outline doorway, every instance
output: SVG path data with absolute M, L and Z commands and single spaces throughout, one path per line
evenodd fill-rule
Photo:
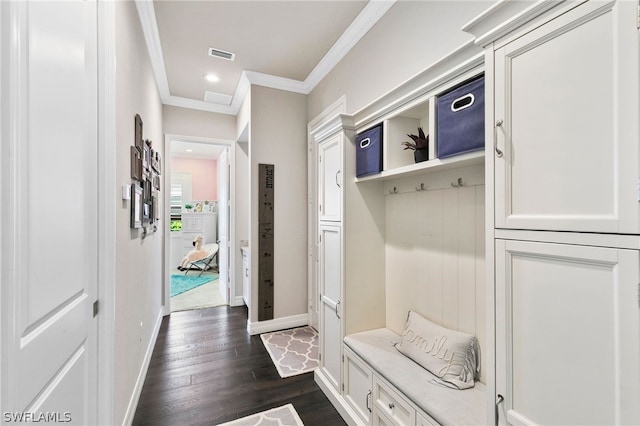
M 233 202 L 235 186 L 233 178 L 234 162 L 234 142 L 230 141 L 175 135 L 165 135 L 165 183 L 165 215 L 168 219 L 163 225 L 165 230 L 164 259 L 164 315 L 179 310 L 189 310 L 229 304 L 234 300 L 232 262 L 221 258 L 220 253 L 233 253 Z M 193 268 L 182 269 L 183 261 L 193 249 L 195 236 L 203 237 L 201 251 L 216 254 L 203 271 Z M 223 162 L 226 174 L 219 169 Z M 220 206 L 228 207 L 221 213 Z

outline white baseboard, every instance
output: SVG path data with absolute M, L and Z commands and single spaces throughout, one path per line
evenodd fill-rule
M 251 336 L 252 335 L 281 330 L 308 325 L 309 323 L 309 317 L 308 312 L 304 314 L 302 314 L 291 316 L 278 318 L 271 320 L 253 322 L 247 321 L 247 330 Z
M 314 380 L 346 423 L 350 426 L 365 426 L 362 422 L 358 420 L 355 414 L 342 396 L 328 381 L 319 368 L 314 371 Z
M 235 297 L 229 301 L 229 306 L 235 307 L 236 306 L 241 306 L 245 304 L 244 300 L 242 296 L 237 296 Z
M 161 308 L 158 314 L 145 355 L 141 368 L 138 375 L 130 401 L 127 408 L 123 422 L 123 426 L 127 426 L 132 424 L 135 413 L 149 366 L 152 355 L 157 339 L 163 316 L 163 309 Z

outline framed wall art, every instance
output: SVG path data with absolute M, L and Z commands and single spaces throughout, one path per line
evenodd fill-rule
M 134 182 L 132 185 L 131 210 L 131 228 L 138 228 L 142 227 L 143 200 L 143 188 Z
M 137 149 L 142 153 L 144 141 L 143 140 L 143 123 L 141 118 L 139 114 L 135 114 L 135 140 L 134 144 Z

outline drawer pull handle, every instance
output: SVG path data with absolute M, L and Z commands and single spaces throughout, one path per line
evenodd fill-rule
M 371 412 L 370 399 L 370 398 L 372 395 L 372 391 L 370 390 L 367 395 L 366 398 L 366 408 L 367 408 L 369 412 Z
M 393 410 L 395 407 L 394 403 L 389 403 L 389 409 Z
M 494 149 L 498 158 L 504 157 L 503 156 L 503 152 L 498 148 L 497 143 L 497 137 L 498 136 L 494 137 Z M 500 119 L 496 121 L 496 128 L 502 128 L 502 127 L 504 123 L 502 119 Z

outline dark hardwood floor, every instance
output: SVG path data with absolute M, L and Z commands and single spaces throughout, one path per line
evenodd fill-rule
M 246 331 L 247 307 L 221 307 L 173 313 L 163 320 L 132 425 L 215 425 L 286 404 L 291 402 L 305 425 L 346 425 L 343 420 L 313 380 L 313 372 L 284 379 L 280 378 L 258 334 L 251 337 Z

